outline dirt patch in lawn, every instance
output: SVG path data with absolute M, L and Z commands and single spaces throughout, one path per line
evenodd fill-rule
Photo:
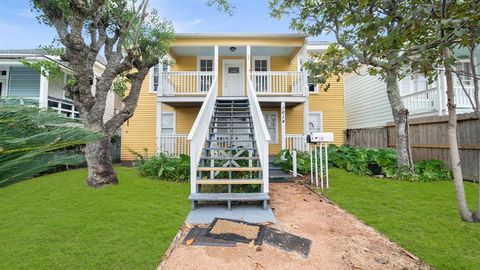
M 210 231 L 210 234 L 218 235 L 225 234 L 235 234 L 250 240 L 257 238 L 259 231 L 260 226 L 254 226 L 226 220 L 218 220 L 215 224 Z
M 187 269 L 192 270 L 203 269 L 335 269 L 430 269 L 430 267 L 413 255 L 360 221 L 350 214 L 320 197 L 301 184 L 293 183 L 272 183 L 270 187 L 271 205 L 277 218 L 278 223 L 270 226 L 296 235 L 312 240 L 310 255 L 306 258 L 296 253 L 292 253 L 264 244 L 259 248 L 246 244 L 238 243 L 236 247 L 211 247 L 187 246 L 178 244 L 183 239 L 178 239 L 173 250 L 158 269 Z

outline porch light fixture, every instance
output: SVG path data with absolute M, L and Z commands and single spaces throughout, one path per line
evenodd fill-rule
M 231 47 L 229 48 L 231 52 L 235 52 L 236 51 L 236 47 Z

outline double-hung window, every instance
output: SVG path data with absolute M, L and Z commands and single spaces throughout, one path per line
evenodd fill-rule
M 318 87 L 314 80 L 314 79 L 313 75 L 312 77 L 309 71 L 307 69 L 307 78 L 308 88 L 310 93 L 318 93 Z M 303 58 L 299 58 L 298 66 L 299 64 L 298 70 L 301 72 L 305 70 L 306 70 L 305 66 L 305 63 L 314 61 L 312 60 L 314 59 L 307 59 L 305 62 Z
M 458 75 L 454 81 L 455 81 L 458 86 L 462 86 L 461 85 L 458 79 L 460 78 L 460 79 L 464 86 L 469 86 L 473 85 L 473 80 L 471 70 L 471 66 L 469 61 L 460 61 L 462 62 L 457 62 L 455 69 Z
M 257 92 L 269 92 L 269 85 L 268 76 L 265 74 L 261 74 L 263 75 L 259 75 L 255 76 L 255 80 L 253 83 L 255 84 L 255 88 Z M 253 60 L 253 71 L 258 72 L 265 72 L 269 71 L 269 61 L 268 57 L 254 57 Z
M 269 134 L 271 138 L 271 143 L 273 144 L 277 144 L 278 142 L 278 116 L 276 112 L 263 112 L 263 114 L 266 124 Z
M 212 72 L 213 70 L 213 59 L 210 57 L 200 57 L 198 61 L 198 70 L 202 72 Z M 199 75 L 199 91 L 202 92 L 208 92 L 209 89 L 213 81 L 213 76 L 211 75 L 207 75 L 201 74 L 203 75 Z
M 166 58 L 165 58 L 161 60 L 160 61 L 157 65 L 156 64 L 153 68 L 151 75 L 152 78 L 151 89 L 152 92 L 157 92 L 159 87 L 160 77 L 160 73 L 162 72 L 166 72 L 170 71 L 170 64 L 168 59 Z
M 161 124 L 161 134 L 174 134 L 175 132 L 175 113 L 171 112 L 164 112 L 162 113 Z
M 323 117 L 321 112 L 310 112 L 308 116 L 308 132 L 310 133 L 314 133 L 323 132 Z

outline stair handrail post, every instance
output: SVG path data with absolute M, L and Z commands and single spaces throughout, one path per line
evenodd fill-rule
M 271 140 L 259 103 L 253 84 L 249 77 L 247 75 L 247 96 L 248 96 L 255 133 L 255 138 L 257 143 L 259 158 L 261 164 L 262 172 L 263 188 L 262 192 L 267 193 L 269 192 L 269 161 L 268 152 L 269 143 Z

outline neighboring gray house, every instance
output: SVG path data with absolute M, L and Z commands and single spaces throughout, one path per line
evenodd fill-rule
M 388 122 L 392 122 L 393 118 L 386 92 L 386 84 L 378 77 L 368 75 L 367 68 L 365 67 L 360 69 L 359 75 L 354 73 L 345 75 L 344 81 L 345 91 L 346 127 L 350 129 L 378 127 L 384 126 Z M 418 73 L 415 73 L 399 81 L 399 85 L 403 101 L 410 113 L 410 118 L 415 118 L 427 116 L 446 115 L 447 113 L 446 102 L 445 77 L 442 73 L 437 80 L 429 85 L 427 78 Z M 455 68 L 462 71 L 465 75 L 461 76 L 461 80 L 470 96 L 473 97 L 473 80 L 471 76 L 469 60 L 462 57 L 468 54 L 467 49 L 460 49 L 453 52 L 461 59 Z M 454 82 L 454 86 L 457 108 L 458 113 L 472 112 L 472 107 L 467 96 L 462 89 L 459 79 L 455 75 Z M 480 54 L 477 49 L 476 60 L 477 64 L 480 58 Z M 477 66 L 478 73 L 480 73 L 480 67 Z
M 6 97 L 15 98 L 37 104 L 42 108 L 50 108 L 71 118 L 81 118 L 80 114 L 75 108 L 72 101 L 66 97 L 63 89 L 67 80 L 67 76 L 72 73 L 68 63 L 61 61 L 59 57 L 48 55 L 41 49 L 31 49 L 29 50 L 0 50 L 0 97 Z M 65 75 L 60 79 L 50 80 L 37 71 L 24 65 L 22 61 L 35 62 L 33 61 L 46 60 L 57 62 Z M 111 91 L 108 95 L 105 115 L 104 120 L 110 119 L 114 113 L 116 95 Z M 94 68 L 94 74 L 100 77 L 105 68 L 105 61 L 99 57 L 96 62 Z

